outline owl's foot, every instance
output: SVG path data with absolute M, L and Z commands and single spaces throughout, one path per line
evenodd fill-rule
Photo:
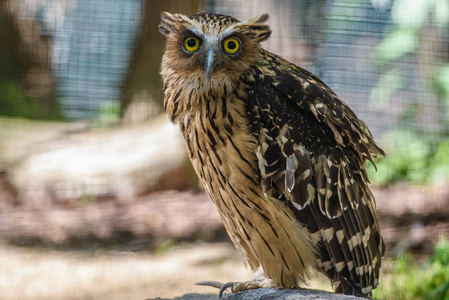
M 263 287 L 265 287 L 258 282 L 253 281 L 239 282 L 229 282 L 222 284 L 224 283 L 213 281 L 202 281 L 195 284 L 198 285 L 214 287 L 219 289 L 219 293 L 218 295 L 220 299 L 221 299 L 226 290 L 230 289 L 231 293 L 252 289 L 255 289 Z
M 219 288 L 219 298 L 221 299 L 225 291 L 230 289 L 231 293 L 247 290 L 260 288 L 265 287 L 272 287 L 274 286 L 271 279 L 265 277 L 263 271 L 260 267 L 249 281 L 241 282 L 229 282 L 224 284 L 220 282 L 212 281 L 207 281 L 195 283 L 198 285 L 210 286 L 212 287 Z

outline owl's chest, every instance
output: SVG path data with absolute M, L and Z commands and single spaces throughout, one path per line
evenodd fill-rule
M 246 119 L 242 116 L 242 112 L 232 107 L 227 107 L 225 114 L 218 109 L 214 114 L 207 114 L 206 111 L 185 116 L 180 121 L 180 126 L 184 136 L 191 161 L 195 170 L 213 201 L 235 202 L 235 194 L 250 196 L 249 194 L 257 191 L 260 186 L 259 172 L 255 150 L 257 146 L 256 138 L 249 131 Z M 247 188 L 244 190 L 235 191 L 237 186 Z

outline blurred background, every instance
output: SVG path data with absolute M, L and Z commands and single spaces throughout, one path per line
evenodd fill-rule
M 226 235 L 214 207 L 199 185 L 186 154 L 184 143 L 175 126 L 169 123 L 163 112 L 163 96 L 159 68 L 166 40 L 158 31 L 161 10 L 189 14 L 204 10 L 227 14 L 243 20 L 268 12 L 273 33 L 264 47 L 313 72 L 332 88 L 368 125 L 378 143 L 388 154 L 377 162 L 377 171 L 368 165 L 382 230 L 388 251 L 382 270 L 381 284 L 373 296 L 379 299 L 449 299 L 449 64 L 449 1 L 445 0 L 295 0 L 258 1 L 178 0 L 0 0 L 0 299 L 138 299 L 179 296 L 191 292 L 209 293 L 217 290 L 193 285 L 200 280 L 235 281 L 249 279 L 253 272 L 247 270 Z M 330 289 L 328 280 L 318 275 L 311 288 Z

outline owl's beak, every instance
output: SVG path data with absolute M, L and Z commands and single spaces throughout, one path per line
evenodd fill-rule
M 209 84 L 213 72 L 215 67 L 215 52 L 213 47 L 210 47 L 208 50 L 206 58 L 206 64 L 205 68 L 206 74 L 206 83 Z

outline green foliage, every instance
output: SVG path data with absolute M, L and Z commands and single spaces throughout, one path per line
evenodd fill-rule
M 120 122 L 121 114 L 121 104 L 119 100 L 108 100 L 101 106 L 100 111 L 98 117 L 94 120 L 93 125 L 95 127 L 109 127 L 116 124 Z
M 384 38 L 379 44 L 374 54 L 374 59 L 380 66 L 387 65 L 399 59 L 408 54 L 415 52 L 419 45 L 419 32 L 431 12 L 439 9 L 445 5 L 439 0 L 413 1 L 409 0 L 397 0 L 393 2 L 392 13 L 392 27 Z M 375 0 L 372 2 L 376 2 L 380 0 Z
M 394 129 L 383 136 L 382 143 L 387 153 L 387 158 L 381 158 L 376 162 L 377 170 L 369 163 L 367 170 L 370 180 L 374 183 L 384 185 L 393 183 L 402 180 L 418 183 L 428 182 L 426 181 L 437 182 L 449 179 L 449 138 L 440 142 L 434 147 L 420 135 L 414 131 L 402 129 Z
M 392 97 L 394 93 L 404 87 L 405 83 L 403 79 L 403 75 L 401 71 L 397 69 L 393 69 L 384 73 L 379 80 L 376 86 L 372 90 L 370 94 L 370 102 L 377 106 L 387 107 L 388 102 Z
M 439 182 L 449 180 L 449 137 L 440 143 L 434 155 L 431 157 L 429 165 L 429 180 L 435 182 Z
M 392 21 L 393 25 L 390 29 L 388 33 L 378 46 L 374 54 L 374 60 L 381 65 L 389 64 L 397 60 L 406 55 L 417 51 L 420 41 L 420 31 L 430 16 L 434 21 L 442 26 L 446 26 L 449 22 L 449 4 L 447 0 L 428 0 L 424 1 L 404 0 L 397 0 L 393 2 L 392 13 Z M 378 6 L 384 6 L 384 0 L 372 0 Z
M 446 119 L 449 120 L 449 63 L 436 67 L 435 74 L 435 75 L 433 79 L 433 87 L 437 94 L 442 100 L 442 104 L 446 106 Z
M 54 107 L 50 110 L 45 107 L 41 107 L 39 101 L 31 97 L 27 96 L 25 92 L 20 87 L 18 84 L 11 80 L 7 80 L 0 77 L 0 116 L 17 117 L 21 117 L 33 119 L 60 119 L 59 107 Z
M 384 38 L 378 46 L 375 53 L 375 60 L 379 63 L 383 64 L 387 64 L 400 58 L 409 53 L 411 53 L 416 49 L 419 44 L 418 38 L 412 29 L 408 28 L 402 28 L 392 32 Z
M 11 81 L 0 81 L 0 111 L 3 116 L 6 112 L 14 116 L 22 116 L 26 115 L 30 113 L 30 108 L 29 101 L 25 94 Z
M 419 120 L 422 112 L 422 100 L 418 100 L 419 97 L 409 99 L 400 119 L 398 128 L 392 130 L 385 135 L 380 143 L 387 153 L 387 158 L 378 160 L 376 164 L 378 169 L 377 174 L 373 166 L 368 166 L 368 172 L 372 181 L 379 184 L 387 184 L 402 180 L 419 183 L 449 180 L 449 128 L 449 83 L 449 64 L 440 56 L 430 63 L 417 59 L 419 72 L 422 77 L 418 84 L 420 90 L 431 91 L 431 97 L 427 100 L 437 102 L 435 106 L 445 113 L 445 118 L 433 121 L 434 132 L 426 132 L 416 126 L 410 126 Z M 422 52 L 430 47 L 428 35 L 443 36 L 449 23 L 449 0 L 428 0 L 424 1 L 408 0 L 393 0 L 391 14 L 393 23 L 386 31 L 386 35 L 378 45 L 373 54 L 373 62 L 383 73 L 370 95 L 370 102 L 387 108 L 391 99 L 395 97 L 397 91 L 406 88 L 410 77 L 399 62 L 405 62 L 404 57 L 411 55 L 422 57 L 428 54 Z M 373 4 L 378 7 L 385 7 L 387 0 L 372 0 Z
M 381 144 L 383 145 L 387 153 L 387 158 L 379 158 L 376 162 L 377 171 L 371 163 L 367 167 L 367 171 L 371 182 L 381 185 L 386 185 L 401 181 L 406 181 L 419 184 L 422 183 L 439 183 L 449 181 L 449 137 L 439 141 L 434 144 L 428 141 L 421 135 L 411 130 L 399 129 L 393 129 L 383 136 Z
M 435 246 L 433 254 L 420 267 L 415 263 L 412 255 L 408 253 L 399 258 L 396 262 L 386 261 L 385 265 L 394 265 L 390 269 L 386 269 L 380 284 L 378 288 L 373 293 L 373 298 L 378 299 L 415 299 L 438 300 L 449 300 L 449 244 L 446 240 L 442 238 L 439 243 Z
M 168 239 L 161 243 L 157 249 L 155 251 L 156 254 L 160 254 L 164 253 L 169 250 L 173 248 L 178 247 L 180 244 L 180 242 L 172 239 Z
M 0 114 L 10 116 L 16 116 L 27 117 L 31 116 L 36 108 L 36 104 L 30 99 L 26 95 L 13 81 L 5 81 L 1 80 L 0 83 Z

